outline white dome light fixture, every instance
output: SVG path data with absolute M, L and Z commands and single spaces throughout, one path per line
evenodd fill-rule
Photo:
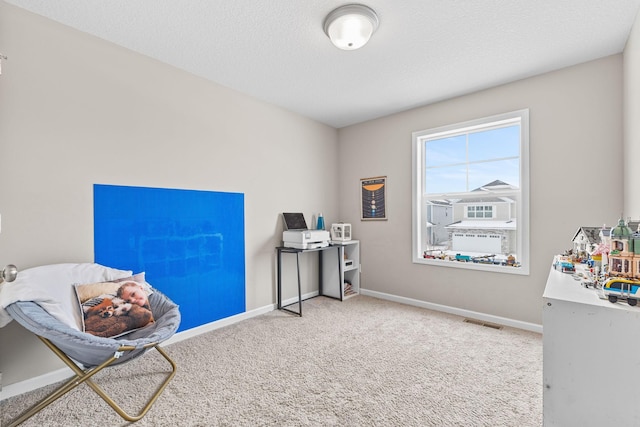
M 366 44 L 379 25 L 379 20 L 377 15 L 374 10 L 364 5 L 358 4 L 349 4 L 337 8 L 328 14 L 324 22 L 324 31 L 336 47 L 345 50 L 354 50 L 360 48 Z

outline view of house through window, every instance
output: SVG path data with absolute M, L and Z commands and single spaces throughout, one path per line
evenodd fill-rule
M 528 109 L 445 127 L 413 133 L 414 189 L 413 262 L 528 274 Z

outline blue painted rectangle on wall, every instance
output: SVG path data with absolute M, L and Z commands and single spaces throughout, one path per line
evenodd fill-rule
M 179 330 L 185 330 L 240 313 L 245 312 L 244 194 L 237 193 L 105 185 L 94 184 L 94 240 L 95 262 L 115 268 L 145 272 L 147 282 L 164 293 L 181 307 L 182 322 Z

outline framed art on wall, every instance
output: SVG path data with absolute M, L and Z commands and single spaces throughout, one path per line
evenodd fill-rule
M 361 220 L 387 220 L 386 205 L 386 176 L 378 176 L 380 177 L 365 178 L 360 180 L 361 206 Z

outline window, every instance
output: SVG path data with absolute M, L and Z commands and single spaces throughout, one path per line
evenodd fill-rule
M 495 116 L 413 133 L 413 247 L 412 254 L 414 263 L 523 274 L 529 274 L 529 242 L 528 110 L 520 110 Z
M 467 218 L 493 218 L 493 206 L 476 206 L 472 205 L 467 207 Z

